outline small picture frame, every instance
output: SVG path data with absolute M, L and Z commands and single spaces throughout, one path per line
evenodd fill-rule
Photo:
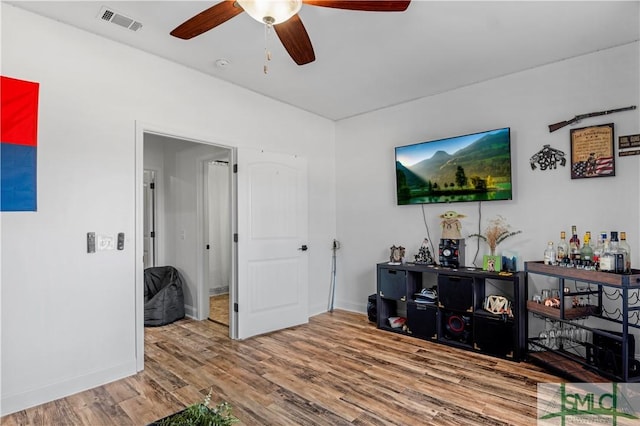
M 570 129 L 571 149 L 571 179 L 577 179 L 615 176 L 614 128 L 614 123 L 599 125 L 574 129 Z
M 483 255 L 483 270 L 490 272 L 500 272 L 502 264 L 502 257 L 495 255 Z

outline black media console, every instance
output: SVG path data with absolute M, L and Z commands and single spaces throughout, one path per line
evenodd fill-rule
M 484 271 L 476 268 L 450 268 L 409 263 L 398 265 L 379 263 L 377 267 L 377 327 L 381 329 L 517 361 L 522 360 L 526 352 L 526 281 L 524 272 L 505 274 Z M 487 296 L 503 296 L 511 301 L 511 315 L 492 313 L 483 308 Z M 436 291 L 438 297 L 434 302 L 421 296 L 423 289 Z M 400 317 L 399 326 L 393 327 L 389 318 Z

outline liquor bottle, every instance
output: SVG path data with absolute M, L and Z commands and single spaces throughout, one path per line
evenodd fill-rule
M 626 260 L 625 264 L 624 273 L 631 273 L 631 250 L 629 245 L 626 240 L 626 232 L 622 231 L 621 233 L 620 231 L 620 238 L 619 247 L 624 250 L 626 251 Z
M 584 236 L 583 241 L 583 245 L 580 251 L 580 260 L 584 268 L 591 268 L 593 261 L 593 250 L 590 244 L 590 234 L 588 231 Z
M 613 267 L 613 272 L 618 273 L 623 273 L 626 261 L 626 252 L 620 249 L 617 231 L 611 231 L 610 234 L 611 238 L 610 245 L 611 252 L 613 253 L 615 261 Z
M 554 243 L 551 241 L 549 241 L 546 249 L 544 252 L 544 264 L 547 265 L 554 265 L 556 260 L 556 251 L 554 247 Z
M 596 269 L 599 269 L 599 261 L 604 249 L 604 243 L 607 239 L 607 233 L 605 232 L 601 232 L 598 239 L 594 249 L 593 259 Z
M 603 272 L 614 272 L 615 268 L 615 257 L 611 250 L 610 242 L 608 239 L 604 241 L 602 252 L 599 259 L 599 270 Z
M 574 224 L 572 227 L 572 236 L 569 242 L 569 255 L 572 262 L 575 265 L 580 258 L 580 242 L 579 238 L 577 234 L 577 228 Z
M 566 241 L 566 235 L 565 231 L 561 231 L 560 240 L 557 245 L 556 250 L 556 254 L 557 264 L 562 265 L 565 263 L 568 258 L 569 253 L 569 247 Z

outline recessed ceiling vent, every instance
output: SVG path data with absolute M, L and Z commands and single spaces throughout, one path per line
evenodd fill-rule
M 133 31 L 136 31 L 142 27 L 142 23 L 138 22 L 133 19 L 123 15 L 109 7 L 103 6 L 98 14 L 98 18 L 105 21 L 115 24 Z

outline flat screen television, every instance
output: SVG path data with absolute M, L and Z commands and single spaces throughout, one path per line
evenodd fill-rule
M 512 187 L 510 133 L 509 127 L 397 147 L 395 149 L 396 179 L 397 205 L 482 201 L 512 200 Z

